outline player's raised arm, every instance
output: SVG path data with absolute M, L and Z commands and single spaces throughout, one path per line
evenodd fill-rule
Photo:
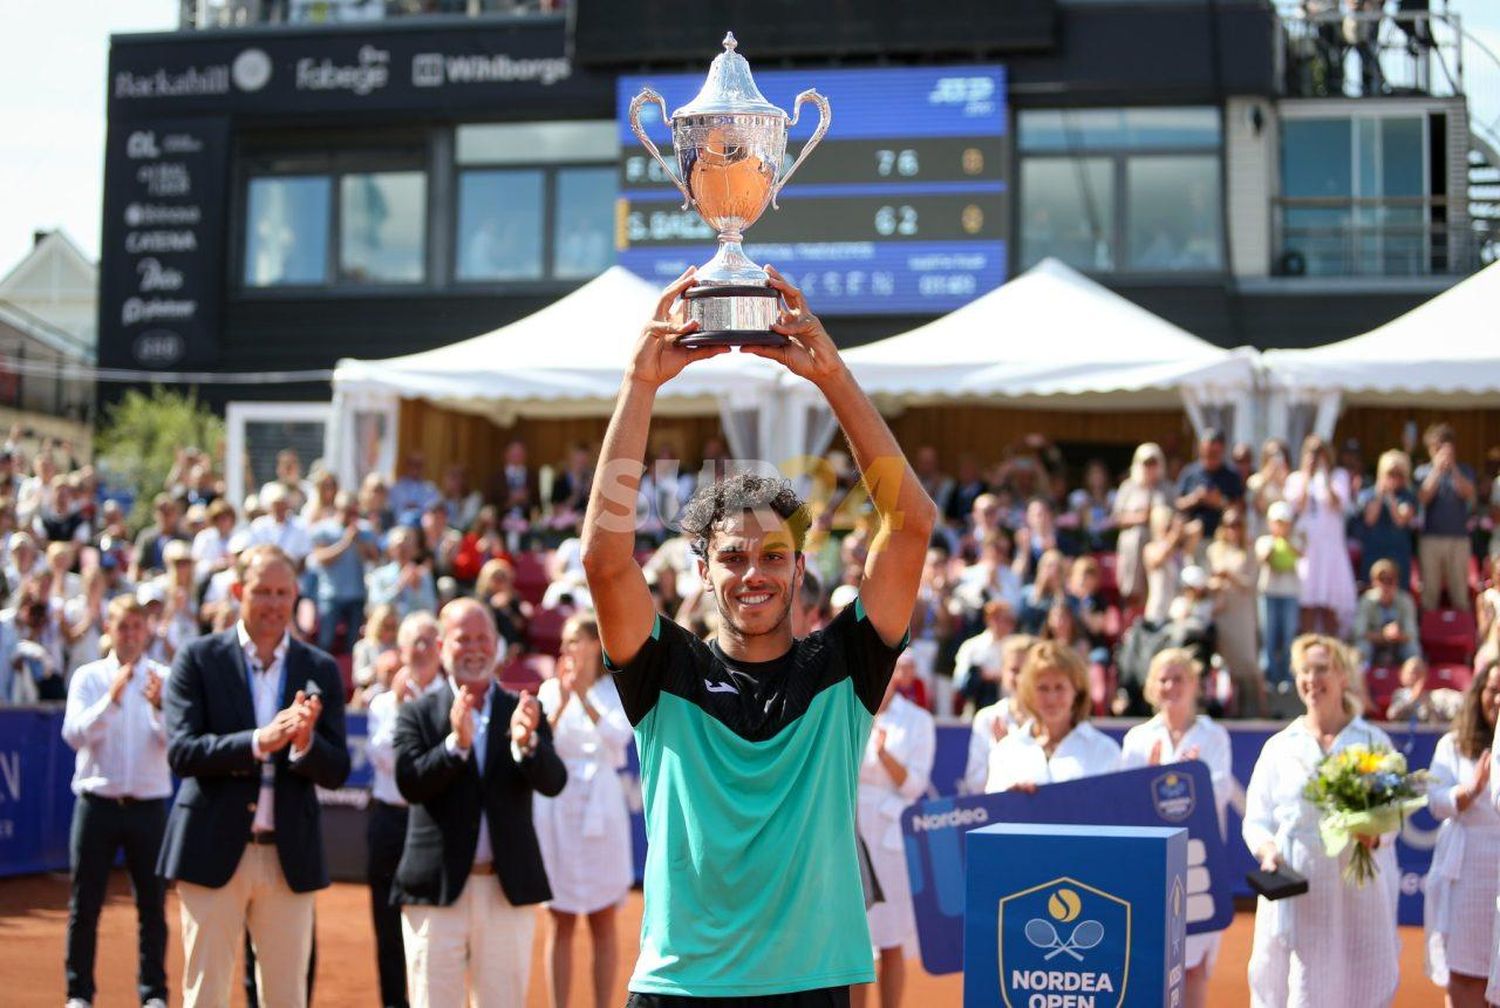
M 678 338 L 697 330 L 697 323 L 684 321 L 673 305 L 694 280 L 691 268 L 665 289 L 652 320 L 647 323 L 624 378 L 596 468 L 582 531 L 582 561 L 597 614 L 600 637 L 606 654 L 619 666 L 631 660 L 651 632 L 655 609 L 643 574 L 635 560 L 636 503 L 653 406 L 658 389 L 691 362 L 724 353 L 727 348 L 687 350 L 677 345 Z
M 914 605 L 924 559 L 937 517 L 936 508 L 905 458 L 891 430 L 847 368 L 821 322 L 809 310 L 802 292 L 769 265 L 770 283 L 781 293 L 787 309 L 772 329 L 788 337 L 790 344 L 782 348 L 746 347 L 745 351 L 779 361 L 794 373 L 814 383 L 824 395 L 845 434 L 881 524 L 869 547 L 860 594 L 867 618 L 885 643 L 894 647 L 905 636 Z

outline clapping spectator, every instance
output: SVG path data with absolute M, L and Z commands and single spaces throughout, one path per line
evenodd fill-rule
M 1083 476 L 1083 485 L 1068 495 L 1068 506 L 1073 525 L 1078 531 L 1081 544 L 1086 544 L 1088 549 L 1096 551 L 1106 548 L 1108 534 L 1114 530 L 1114 514 L 1115 490 L 1111 487 L 1109 469 L 1100 459 L 1093 459 L 1086 464 Z
M 970 794 L 982 793 L 989 770 L 990 751 L 1010 733 L 1020 728 L 1032 716 L 1021 704 L 1017 695 L 1017 682 L 1028 653 L 1038 639 L 1029 635 L 1013 634 L 1002 641 L 999 648 L 1000 658 L 999 699 L 994 703 L 977 711 L 973 720 L 964 780 L 966 792 Z
M 445 508 L 448 526 L 461 532 L 468 531 L 479 511 L 484 499 L 480 493 L 469 488 L 466 468 L 458 463 L 445 467 L 442 488 L 442 502 Z
M 1182 569 L 1191 561 L 1202 532 L 1202 523 L 1195 519 L 1189 520 L 1184 513 L 1161 506 L 1152 513 L 1151 538 L 1143 552 L 1143 561 L 1146 572 L 1147 592 L 1144 619 L 1154 625 L 1166 622 L 1170 605 L 1177 594 Z
M 505 534 L 501 528 L 499 513 L 495 507 L 487 505 L 480 508 L 467 532 L 463 534 L 452 562 L 452 575 L 462 584 L 471 585 L 475 583 L 484 567 L 489 561 L 497 559 L 510 559 L 511 555 L 506 546 Z
M 1037 562 L 1043 554 L 1049 551 L 1058 551 L 1065 555 L 1071 555 L 1074 551 L 1071 546 L 1059 533 L 1052 505 L 1046 498 L 1032 497 L 1027 504 L 1024 524 L 1017 530 L 1015 535 L 1013 567 L 1024 582 L 1035 578 Z
M 1259 662 L 1257 607 L 1258 564 L 1252 542 L 1247 536 L 1245 512 L 1237 506 L 1225 512 L 1218 531 L 1207 551 L 1209 585 L 1215 601 L 1215 647 L 1228 668 L 1235 687 L 1236 713 L 1240 716 L 1263 717 L 1266 713 L 1265 677 Z
M 1075 557 L 1070 564 L 1065 588 L 1068 603 L 1087 642 L 1086 652 L 1092 661 L 1107 665 L 1109 658 L 1109 644 L 1106 633 L 1108 621 L 1107 606 L 1099 590 L 1100 570 L 1098 561 L 1092 556 Z
M 1427 680 L 1429 670 L 1425 661 L 1419 656 L 1413 656 L 1403 661 L 1399 674 L 1400 686 L 1392 695 L 1386 714 L 1387 721 L 1407 720 L 1428 724 L 1448 724 L 1456 717 L 1463 704 L 1463 694 L 1459 691 L 1444 687 L 1430 689 Z
M 375 680 L 375 665 L 384 654 L 396 653 L 398 646 L 398 633 L 402 620 L 394 606 L 387 603 L 375 605 L 369 612 L 362 637 L 355 643 L 352 656 L 352 673 L 355 686 L 360 690 L 370 686 Z
M 400 476 L 389 490 L 388 506 L 393 513 L 395 521 L 405 524 L 414 524 L 423 510 L 433 501 L 441 499 L 441 495 L 435 485 L 425 477 L 425 456 L 414 451 L 406 456 Z
M 1134 454 L 1129 476 L 1116 491 L 1114 509 L 1115 522 L 1118 528 L 1116 577 L 1123 603 L 1129 608 L 1140 606 L 1146 601 L 1147 575 L 1143 555 L 1146 544 L 1151 539 L 1151 518 L 1157 509 L 1169 507 L 1171 503 L 1165 478 L 1165 458 L 1159 446 L 1148 442 L 1138 446 Z
M 1420 655 L 1416 607 L 1412 597 L 1398 586 L 1398 569 L 1392 560 L 1378 560 L 1372 568 L 1372 586 L 1360 599 L 1354 626 L 1355 641 L 1364 667 L 1393 667 Z
M 337 630 L 341 624 L 346 630 L 346 641 L 355 637 L 364 615 L 367 597 L 365 576 L 367 566 L 378 561 L 380 554 L 377 536 L 360 517 L 355 498 L 346 492 L 339 492 L 334 498 L 335 514 L 311 529 L 312 548 L 309 566 L 314 575 L 318 625 L 318 645 L 325 652 L 334 653 Z
M 399 526 L 390 533 L 387 542 L 389 562 L 372 570 L 367 577 L 367 600 L 372 605 L 392 604 L 395 609 L 396 622 L 412 612 L 422 610 L 435 612 L 437 608 L 436 590 L 430 567 L 418 559 L 418 531 L 405 526 Z
M 1021 610 L 1018 615 L 1018 626 L 1024 633 L 1039 634 L 1049 612 L 1055 604 L 1067 601 L 1064 579 L 1065 558 L 1060 551 L 1053 549 L 1045 552 L 1037 562 L 1035 580 L 1023 589 Z
M 1009 534 L 1002 529 L 997 529 L 985 538 L 980 547 L 977 560 L 960 571 L 953 593 L 968 615 L 975 616 L 991 601 L 1002 600 L 1015 609 L 1021 607 L 1023 587 L 1020 579 L 1011 566 L 1011 548 Z
M 207 510 L 207 525 L 193 538 L 191 549 L 196 566 L 197 577 L 201 581 L 206 581 L 218 572 L 228 569 L 234 562 L 229 548 L 236 522 L 235 510 L 229 502 L 221 498 L 211 503 Z
M 551 508 L 551 526 L 556 530 L 576 531 L 587 504 L 593 473 L 593 454 L 585 444 L 575 444 L 570 451 L 565 467 L 555 476 L 549 500 Z
M 338 516 L 340 509 L 336 501 L 339 489 L 337 477 L 330 471 L 315 466 L 309 480 L 312 489 L 312 493 L 302 509 L 300 516 L 304 525 L 310 530 L 322 522 Z
M 955 488 L 955 481 L 941 470 L 938 452 L 932 445 L 923 445 L 916 450 L 913 459 L 913 470 L 941 514 L 946 514 L 951 496 Z
M 1299 571 L 1301 578 L 1301 623 L 1303 633 L 1325 633 L 1336 635 L 1350 624 L 1356 604 L 1354 576 L 1350 565 L 1345 532 L 1345 506 L 1352 499 L 1348 473 L 1333 467 L 1329 448 L 1322 438 L 1315 434 L 1305 438 L 1299 469 L 1287 476 L 1286 501 L 1290 505 L 1305 536 L 1306 544 Z
M 279 486 L 283 498 L 292 512 L 300 512 L 306 504 L 311 495 L 308 486 L 303 482 L 300 458 L 295 450 L 288 448 L 278 452 L 276 460 L 276 478 L 261 487 L 259 495 L 262 501 L 269 507 L 268 492 Z
M 60 605 L 54 606 L 50 598 L 51 574 L 45 570 L 24 580 L 13 607 L 0 612 L 0 685 L 5 685 L 10 703 L 25 703 L 66 699 L 65 665 L 63 652 L 64 640 Z
M 462 533 L 448 524 L 448 506 L 441 500 L 430 502 L 422 512 L 419 523 L 420 539 L 419 558 L 429 564 L 435 578 L 453 577 L 454 562 L 462 542 Z
M 514 590 L 514 568 L 506 559 L 493 559 L 485 564 L 476 582 L 475 597 L 484 604 L 494 620 L 502 647 L 502 660 L 525 650 L 527 626 L 532 615 L 532 606 Z
M 76 498 L 77 478 L 59 474 L 53 480 L 50 497 L 37 513 L 33 521 L 33 529 L 39 540 L 50 542 L 67 542 L 86 543 L 91 540 L 92 530 L 81 508 L 81 501 Z
M 251 521 L 242 548 L 269 545 L 279 547 L 300 570 L 312 548 L 312 540 L 307 527 L 295 512 L 293 498 L 283 482 L 267 483 L 260 495 L 260 503 L 268 512 Z
M 1003 599 L 994 599 L 984 605 L 984 630 L 960 644 L 955 658 L 954 683 L 956 695 L 965 701 L 965 710 L 970 713 L 994 704 L 1001 696 L 1002 651 L 1004 643 L 1014 632 L 1016 625 L 1015 613 L 1011 605 Z
M 180 512 L 176 500 L 166 493 L 159 493 L 152 501 L 154 524 L 143 529 L 135 539 L 134 559 L 130 569 L 130 579 L 138 584 L 165 571 L 163 552 L 167 543 L 181 537 L 178 527 Z
M 1469 551 L 1468 522 L 1476 494 L 1473 470 L 1457 461 L 1455 432 L 1449 424 L 1436 424 L 1427 431 L 1424 440 L 1431 460 L 1414 473 L 1423 514 L 1419 547 L 1422 587 L 1422 609 L 1437 609 L 1445 588 L 1450 607 L 1466 611 L 1470 609 L 1467 581 Z
M 1176 507 L 1201 523 L 1203 536 L 1212 536 L 1226 508 L 1241 501 L 1244 495 L 1244 486 L 1239 475 L 1225 464 L 1225 437 L 1219 429 L 1211 428 L 1204 432 L 1199 442 L 1198 460 L 1184 468 L 1178 479 Z
M 1396 565 L 1399 584 L 1411 584 L 1412 554 L 1412 527 L 1417 515 L 1417 498 L 1410 488 L 1411 465 L 1409 457 L 1402 451 L 1394 449 L 1383 453 L 1378 460 L 1375 483 L 1360 494 L 1357 509 L 1359 519 L 1355 525 L 1361 545 L 1361 581 L 1372 581 L 1372 567 L 1379 560 L 1390 560 Z

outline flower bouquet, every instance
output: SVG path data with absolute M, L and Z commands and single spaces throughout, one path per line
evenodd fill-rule
M 1320 833 L 1327 855 L 1336 857 L 1355 840 L 1344 874 L 1344 880 L 1361 888 L 1375 876 L 1376 868 L 1370 849 L 1358 840 L 1378 838 L 1383 834 L 1399 830 L 1406 816 L 1426 804 L 1427 773 L 1408 771 L 1405 756 L 1386 747 L 1355 744 L 1324 757 L 1303 790 L 1304 798 L 1322 810 Z

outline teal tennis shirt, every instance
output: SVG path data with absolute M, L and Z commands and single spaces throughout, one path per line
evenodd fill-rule
M 632 662 L 612 670 L 638 745 L 648 844 L 644 883 L 645 902 L 640 955 L 628 988 L 635 992 L 701 997 L 739 997 L 788 993 L 874 981 L 874 970 L 855 839 L 857 779 L 867 736 L 900 650 L 883 644 L 857 600 L 822 630 L 796 642 L 783 658 L 763 663 L 736 662 L 668 620 L 657 618 L 650 636 Z

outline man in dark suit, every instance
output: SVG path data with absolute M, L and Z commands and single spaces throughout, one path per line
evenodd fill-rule
M 533 792 L 553 797 L 562 791 L 568 774 L 553 748 L 549 728 L 534 697 L 504 690 L 495 678 L 498 636 L 490 613 L 474 599 L 458 599 L 444 608 L 440 618 L 442 663 L 449 679 L 445 686 L 402 706 L 395 730 L 395 774 L 398 788 L 410 805 L 406 843 L 395 877 L 392 898 L 401 904 L 411 1008 L 444 1008 L 464 1002 L 467 974 L 470 1003 L 484 1007 L 525 1003 L 535 918 L 532 906 L 551 897 L 532 820 Z
M 183 781 L 168 821 L 157 871 L 178 884 L 185 952 L 184 1005 L 228 1005 L 235 978 L 234 959 L 247 926 L 256 952 L 258 986 L 263 1002 L 281 1008 L 306 1006 L 306 974 L 313 927 L 313 892 L 329 885 L 315 786 L 338 789 L 348 776 L 351 761 L 346 747 L 342 680 L 331 657 L 289 637 L 288 628 L 297 596 L 296 564 L 276 546 L 256 546 L 240 554 L 234 591 L 242 617 L 233 629 L 192 642 L 179 653 L 168 681 L 165 707 L 169 765 Z

